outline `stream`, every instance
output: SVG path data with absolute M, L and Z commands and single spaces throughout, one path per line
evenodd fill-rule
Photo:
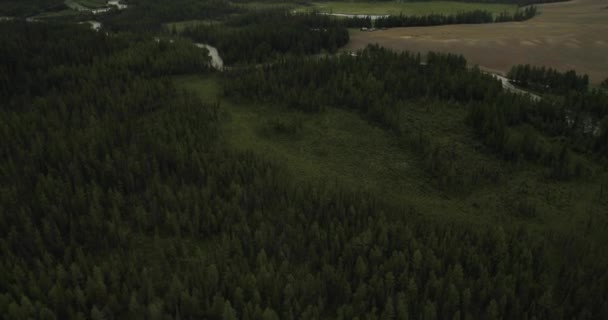
M 219 54 L 218 50 L 214 47 L 207 44 L 199 43 L 195 43 L 195 45 L 199 48 L 206 48 L 208 51 L 211 58 L 211 66 L 215 69 L 221 72 L 224 68 L 224 64 L 222 59 Z
M 105 13 L 109 11 L 114 8 L 118 10 L 122 10 L 127 9 L 128 5 L 121 3 L 120 0 L 110 0 L 106 2 L 106 7 L 92 9 L 82 5 L 79 3 L 71 1 L 66 1 L 65 3 L 67 7 L 73 10 L 80 11 L 88 11 L 96 15 L 97 14 Z

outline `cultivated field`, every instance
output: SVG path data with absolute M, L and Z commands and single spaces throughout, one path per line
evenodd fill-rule
M 539 5 L 541 15 L 528 21 L 494 24 L 472 25 L 453 25 L 429 27 L 397 28 L 372 32 L 352 31 L 351 40 L 346 50 L 360 49 L 373 42 L 392 49 L 415 51 L 443 51 L 463 54 L 471 64 L 476 64 L 484 68 L 505 74 L 514 64 L 528 64 L 549 66 L 561 70 L 574 69 L 590 76 L 592 83 L 597 84 L 608 76 L 608 0 L 576 0 L 569 2 Z

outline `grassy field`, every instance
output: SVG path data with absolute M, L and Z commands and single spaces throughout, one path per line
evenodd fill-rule
M 483 25 L 456 25 L 429 27 L 395 28 L 371 33 L 353 31 L 347 50 L 356 50 L 364 47 L 371 43 L 377 43 L 390 49 L 425 52 L 432 51 L 450 52 L 463 54 L 471 64 L 476 64 L 490 70 L 505 74 L 513 65 L 520 64 L 545 65 L 563 71 L 574 69 L 578 72 L 588 74 L 592 82 L 597 85 L 608 76 L 608 12 L 605 0 L 580 0 L 567 2 L 539 5 L 540 15 L 526 22 L 503 23 Z
M 103 0 L 78 0 L 76 1 L 86 7 L 93 8 L 97 8 L 106 7 L 107 5 L 107 1 Z
M 66 0 L 65 2 L 68 7 L 74 9 L 82 8 L 85 9 L 93 9 L 105 7 L 107 6 L 107 1 L 103 0 Z
M 294 2 L 283 2 L 279 1 L 273 2 L 267 2 L 264 1 L 260 2 L 254 2 L 236 3 L 234 4 L 250 10 L 260 10 L 271 9 L 282 8 L 287 9 L 301 7 L 301 5 Z
M 65 9 L 67 10 L 54 11 L 41 13 L 41 14 L 34 16 L 35 19 L 45 20 L 45 19 L 49 20 L 56 19 L 67 19 L 84 16 L 82 12 L 76 11 L 77 10 Z
M 514 5 L 500 4 L 468 3 L 464 2 L 440 1 L 418 2 L 398 2 L 388 1 L 386 2 L 315 2 L 312 7 L 306 8 L 301 8 L 298 10 L 307 10 L 314 9 L 323 12 L 327 12 L 347 14 L 359 14 L 382 15 L 386 14 L 393 15 L 398 15 L 402 13 L 405 15 L 425 15 L 433 13 L 438 13 L 449 14 L 480 9 L 489 11 L 496 14 L 502 12 L 513 12 L 518 8 Z
M 414 127 L 422 127 L 430 134 L 441 138 L 443 143 L 453 145 L 475 163 L 484 162 L 500 171 L 503 178 L 499 184 L 486 186 L 463 194 L 445 191 L 438 187 L 425 172 L 417 154 L 395 135 L 364 120 L 354 113 L 332 107 L 320 114 L 304 114 L 278 106 L 265 106 L 233 103 L 218 97 L 219 86 L 216 77 L 200 76 L 185 76 L 174 80 L 179 87 L 195 91 L 206 101 L 221 101 L 223 127 L 229 144 L 236 149 L 256 152 L 285 166 L 306 181 L 334 181 L 357 190 L 366 190 L 377 195 L 394 205 L 410 207 L 415 212 L 446 221 L 501 224 L 507 226 L 527 225 L 533 228 L 562 232 L 582 230 L 595 237 L 608 238 L 602 231 L 607 226 L 606 203 L 600 203 L 598 181 L 579 181 L 564 183 L 548 182 L 544 169 L 528 165 L 524 168 L 510 167 L 493 156 L 477 150 L 481 147 L 472 136 L 464 123 L 465 112 L 460 107 L 435 109 L 412 105 L 408 123 Z M 297 123 L 300 128 L 294 133 L 279 132 L 275 128 L 275 123 Z M 533 215 L 524 211 L 534 209 Z M 528 206 L 522 209 L 521 202 Z
M 175 30 L 177 33 L 182 32 L 185 28 L 189 27 L 193 27 L 201 25 L 209 25 L 214 24 L 221 23 L 220 21 L 206 20 L 189 20 L 187 21 L 182 21 L 166 23 L 163 25 L 170 31 Z

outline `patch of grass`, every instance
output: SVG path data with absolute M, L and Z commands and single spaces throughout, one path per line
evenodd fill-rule
M 79 12 L 74 10 L 68 9 L 64 10 L 47 12 L 42 13 L 34 17 L 36 19 L 42 20 L 61 19 L 80 17 L 88 15 L 88 13 Z
M 501 4 L 471 3 L 463 2 L 441 1 L 415 2 L 409 2 L 383 1 L 381 2 L 313 2 L 312 8 L 321 12 L 327 12 L 347 14 L 392 15 L 398 15 L 401 13 L 405 15 L 426 15 L 434 13 L 448 14 L 452 14 L 465 11 L 482 10 L 486 10 L 496 14 L 507 11 L 511 13 L 516 11 L 517 5 Z M 297 10 L 311 10 L 304 8 L 300 8 Z
M 174 30 L 178 33 L 180 33 L 185 29 L 189 27 L 195 27 L 201 25 L 206 25 L 221 24 L 222 22 L 223 21 L 215 20 L 189 20 L 185 21 L 181 21 L 166 23 L 164 25 L 166 29 L 170 31 Z
M 66 0 L 65 3 L 69 8 L 77 10 L 88 9 L 95 9 L 105 7 L 107 6 L 107 1 L 103 0 Z
M 106 7 L 107 5 L 107 1 L 103 0 L 77 0 L 77 2 L 78 2 L 84 6 L 91 8 L 99 8 Z
M 280 8 L 285 9 L 290 9 L 300 7 L 302 7 L 302 5 L 291 2 L 284 2 L 280 1 L 274 2 L 269 2 L 264 1 L 260 2 L 252 2 L 238 3 L 237 5 L 249 10 L 257 10 L 276 9 Z
M 412 208 L 416 212 L 445 221 L 464 221 L 468 223 L 498 224 L 511 228 L 521 224 L 544 231 L 569 233 L 586 228 L 585 232 L 604 238 L 608 238 L 601 230 L 608 226 L 607 205 L 602 201 L 600 180 L 605 179 L 605 190 L 608 186 L 608 175 L 596 179 L 558 182 L 548 179 L 543 167 L 531 165 L 507 164 L 484 150 L 464 124 L 465 110 L 458 106 L 446 107 L 412 104 L 401 121 L 415 133 L 419 130 L 456 155 L 454 163 L 458 175 L 464 176 L 481 166 L 502 176 L 497 182 L 473 188 L 465 193 L 445 192 L 425 170 L 425 164 L 410 143 L 386 130 L 366 121 L 356 113 L 331 107 L 321 114 L 304 114 L 279 106 L 234 103 L 221 98 L 217 76 L 185 76 L 176 78 L 175 82 L 179 87 L 196 92 L 203 100 L 221 103 L 224 133 L 228 144 L 236 149 L 255 152 L 284 165 L 305 181 L 320 182 L 334 181 L 356 190 L 366 190 L 396 206 Z

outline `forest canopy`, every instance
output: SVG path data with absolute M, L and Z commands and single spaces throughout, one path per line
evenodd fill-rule
M 602 217 L 590 217 L 579 230 L 543 228 L 523 190 L 511 204 L 525 217 L 487 222 L 453 218 L 437 219 L 427 206 L 413 205 L 407 198 L 433 196 L 465 199 L 475 190 L 493 190 L 507 178 L 488 161 L 512 171 L 535 170 L 538 185 L 558 190 L 545 196 L 573 197 L 564 189 L 580 181 L 592 181 L 599 191 L 586 199 L 595 208 L 605 209 L 608 186 L 599 180 L 608 160 L 608 92 L 589 88 L 586 75 L 528 66 L 515 66 L 514 83 L 539 91 L 540 99 L 507 91 L 501 82 L 455 54 L 396 52 L 373 45 L 357 52 L 338 52 L 349 40 L 346 21 L 313 14 L 290 14 L 277 10 L 244 13 L 228 2 L 177 1 L 132 0 L 128 10 L 109 12 L 101 32 L 77 23 L 0 21 L 0 265 L 0 311 L 7 319 L 571 319 L 608 319 L 608 264 L 603 232 Z M 226 123 L 234 120 L 225 103 L 257 113 L 260 105 L 279 106 L 299 115 L 311 115 L 326 128 L 334 125 L 321 116 L 332 107 L 350 112 L 389 136 L 396 146 L 414 152 L 408 162 L 417 172 L 419 193 L 402 195 L 404 202 L 394 202 L 373 189 L 353 187 L 341 179 L 306 179 L 282 160 L 265 155 L 263 150 L 243 150 L 230 145 Z M 476 157 L 422 126 L 413 127 L 412 108 L 424 113 L 457 111 L 463 113 L 460 130 Z M 217 81 L 219 96 L 205 96 L 178 86 L 175 78 L 192 74 Z M 203 17 L 221 20 L 184 29 L 185 38 L 161 27 L 163 22 Z M 197 47 L 192 40 L 215 44 L 228 65 L 222 73 L 212 69 L 208 50 Z M 279 120 L 270 127 L 288 139 L 302 128 L 302 122 Z M 492 217 L 499 207 L 475 205 L 475 215 Z M 435 207 L 439 216 L 451 217 L 450 207 Z M 564 200 L 567 214 L 580 209 Z

